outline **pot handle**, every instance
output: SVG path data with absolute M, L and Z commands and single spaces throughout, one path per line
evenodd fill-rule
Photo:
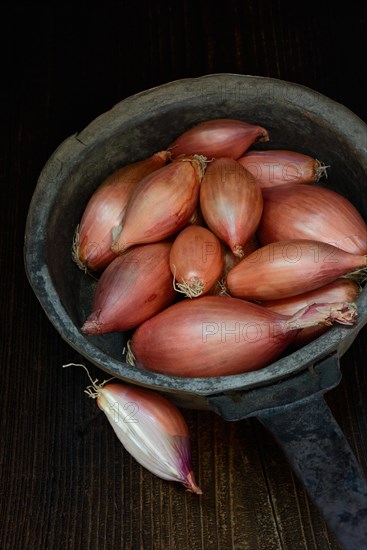
M 257 411 L 256 416 L 263 425 L 272 432 L 291 464 L 296 474 L 304 484 L 310 497 L 320 510 L 329 526 L 346 550 L 365 550 L 367 546 L 367 482 L 342 431 L 333 416 L 322 395 L 315 394 L 292 403 Z

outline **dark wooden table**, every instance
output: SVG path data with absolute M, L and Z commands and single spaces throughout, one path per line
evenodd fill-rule
M 317 11 L 310 6 L 300 9 L 296 2 L 229 1 L 218 7 L 207 0 L 158 2 L 127 1 L 106 6 L 34 3 L 5 5 L 0 8 L 1 72 L 0 170 L 1 184 L 1 333 L 0 546 L 3 550 L 140 549 L 213 549 L 262 550 L 335 549 L 340 548 L 288 465 L 272 436 L 255 420 L 228 424 L 210 412 L 183 411 L 192 433 L 193 461 L 203 494 L 201 498 L 187 493 L 177 484 L 162 481 L 140 467 L 122 448 L 101 411 L 82 393 L 87 381 L 84 371 L 76 369 L 62 370 L 61 364 L 83 360 L 61 338 L 46 318 L 25 277 L 22 254 L 24 227 L 28 206 L 39 174 L 46 160 L 63 139 L 85 127 L 91 120 L 131 94 L 171 80 L 217 72 L 227 72 L 272 76 L 304 84 L 342 103 L 366 121 L 366 31 L 367 9 L 363 2 L 338 8 L 333 1 L 320 2 Z M 342 361 L 343 382 L 328 394 L 328 402 L 362 466 L 367 474 L 367 418 L 366 333 L 364 329 Z M 90 365 L 91 373 L 103 379 L 103 374 Z

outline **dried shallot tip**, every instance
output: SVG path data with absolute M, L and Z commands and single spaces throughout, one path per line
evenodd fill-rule
M 329 167 L 330 169 L 330 165 L 327 165 L 317 159 L 315 159 L 315 182 L 317 183 L 322 178 L 328 179 L 328 173 L 327 171 Z
M 292 151 L 284 150 L 268 150 L 264 151 L 249 151 L 237 161 L 248 170 L 259 185 L 263 188 L 272 187 L 285 184 L 309 184 L 318 182 L 321 177 L 327 177 L 327 166 L 316 159 L 306 155 Z
M 255 125 L 236 119 L 215 119 L 203 122 L 189 129 L 176 138 L 168 148 L 171 152 L 173 159 L 183 155 L 199 154 L 211 159 L 211 158 L 228 157 L 236 159 L 240 157 L 252 144 L 263 141 L 269 141 L 269 136 L 267 130 L 261 126 Z
M 203 294 L 205 289 L 205 284 L 196 277 L 192 277 L 188 280 L 182 279 L 182 283 L 177 283 L 174 278 L 173 284 L 174 290 L 181 293 L 190 298 L 195 298 Z M 173 269 L 175 272 L 175 267 L 173 264 Z
M 128 203 L 123 223 L 113 229 L 113 236 L 112 251 L 116 254 L 121 254 L 133 245 L 151 243 L 160 241 L 177 233 L 187 225 L 195 210 L 197 203 L 204 162 L 200 157 L 190 159 L 186 158 L 174 161 L 144 178 L 135 189 Z
M 190 225 L 181 231 L 175 240 L 171 248 L 169 262 L 171 271 L 174 277 L 174 289 L 179 292 L 190 298 L 194 298 L 206 294 L 221 275 L 223 268 L 223 260 L 221 244 L 216 236 L 209 230 L 200 226 L 196 226 Z
M 99 384 L 97 379 L 93 381 L 84 365 L 67 364 L 62 367 L 81 366 L 87 371 L 91 384 L 85 391 L 88 396 L 96 400 L 98 406 L 105 414 L 116 435 L 124 447 L 139 464 L 161 479 L 174 481 L 182 483 L 187 490 L 196 494 L 203 494 L 196 482 L 191 462 L 190 436 L 188 427 L 180 410 L 167 399 L 152 391 L 123 383 L 111 383 L 107 380 Z
M 204 218 L 208 226 L 216 236 L 226 243 L 236 257 L 242 258 L 244 254 L 244 246 L 256 231 L 262 214 L 263 202 L 261 188 L 253 179 L 249 172 L 236 161 L 230 158 L 221 158 L 213 161 L 208 167 L 202 181 L 200 189 L 200 207 Z
M 260 241 L 263 245 L 273 242 L 294 239 L 309 239 L 326 242 L 353 254 L 367 254 L 367 225 L 356 208 L 343 196 L 333 190 L 321 187 L 302 184 L 296 185 L 288 184 L 271 188 L 263 189 L 264 207 L 257 234 Z
M 194 155 L 184 156 L 180 159 L 179 160 L 191 162 L 196 162 L 199 170 L 200 182 L 205 173 L 208 163 L 212 161 L 208 159 L 203 155 L 197 154 L 192 154 Z
M 185 300 L 171 306 L 142 324 L 135 331 L 130 342 L 130 347 L 137 367 L 168 375 L 183 377 L 205 377 L 230 375 L 259 369 L 266 366 L 276 359 L 291 343 L 300 329 L 314 325 L 336 322 L 351 324 L 355 317 L 356 309 L 354 304 L 320 304 L 303 308 L 293 316 L 287 316 L 274 312 L 259 305 L 234 298 L 217 296 L 204 296 L 193 300 Z
M 169 264 L 169 259 L 171 244 L 166 242 L 159 242 L 135 247 L 113 260 L 102 274 L 97 284 L 94 295 L 93 310 L 83 325 L 81 330 L 84 334 L 91 335 L 125 331 L 137 326 L 169 305 L 174 301 L 175 295 L 172 285 L 172 276 Z
M 116 256 L 111 250 L 112 240 L 112 229 L 120 224 L 123 220 L 127 204 L 133 190 L 144 177 L 165 165 L 170 155 L 169 151 L 161 151 L 148 158 L 125 166 L 115 171 L 102 182 L 93 194 L 88 203 L 75 233 L 72 249 L 72 257 L 76 264 L 83 270 L 100 270 L 107 266 Z
M 321 287 L 352 271 L 359 269 L 360 277 L 365 276 L 366 256 L 353 254 L 323 242 L 301 239 L 271 243 L 257 250 L 238 263 L 228 274 L 226 280 L 226 285 L 231 296 L 251 300 L 276 300 L 296 296 Z

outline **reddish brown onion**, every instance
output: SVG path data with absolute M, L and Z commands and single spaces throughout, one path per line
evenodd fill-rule
M 240 157 L 254 142 L 269 141 L 268 133 L 264 128 L 234 119 L 214 119 L 199 124 L 186 131 L 173 141 L 169 147 L 172 153 L 172 157 L 176 158 L 181 155 L 199 154 L 209 158 L 230 157 L 236 159 Z
M 112 247 L 113 253 L 120 254 L 133 245 L 160 241 L 176 233 L 188 223 L 195 209 L 197 203 L 200 183 L 203 170 L 203 162 L 201 157 L 191 157 L 177 160 L 153 173 L 142 180 L 133 192 L 128 204 L 123 224 L 116 228 L 113 233 L 114 237 Z
M 262 301 L 261 305 L 273 311 L 287 315 L 292 315 L 304 307 L 311 304 L 316 303 L 354 302 L 357 298 L 360 292 L 360 287 L 355 281 L 344 278 L 340 278 L 332 282 L 317 289 L 292 297 L 269 301 Z
M 199 226 L 191 225 L 181 231 L 175 240 L 171 248 L 169 261 L 171 271 L 175 279 L 175 289 L 189 297 L 194 298 L 206 294 L 211 287 L 220 277 L 223 267 L 223 260 L 221 244 L 215 235 L 209 230 Z
M 256 230 L 259 223 L 262 211 L 262 194 L 259 186 L 245 169 L 235 160 L 228 158 L 219 158 L 209 164 L 201 184 L 200 195 L 200 207 L 205 220 L 211 230 L 226 243 L 235 255 L 241 258 L 244 254 L 244 246 Z
M 262 302 L 261 305 L 276 312 L 286 315 L 292 315 L 305 306 L 317 303 L 355 302 L 361 290 L 359 284 L 349 279 L 341 278 L 317 289 L 294 297 Z M 331 328 L 328 326 L 313 326 L 304 328 L 297 333 L 292 343 L 292 347 L 298 348 L 310 342 L 323 334 Z
M 83 269 L 100 270 L 110 263 L 116 256 L 111 250 L 112 240 L 112 228 L 119 225 L 123 219 L 129 198 L 133 190 L 145 176 L 164 166 L 169 156 L 169 151 L 161 151 L 146 159 L 123 167 L 112 173 L 94 192 L 87 205 L 76 233 L 73 249 L 73 260 Z
M 272 243 L 263 247 L 244 259 L 228 273 L 226 283 L 229 293 L 233 296 L 241 298 L 259 300 L 275 300 L 298 295 L 320 287 L 333 281 L 339 277 L 353 271 L 366 267 L 366 256 L 351 254 L 326 243 L 302 239 Z
M 312 186 L 300 184 L 296 186 L 289 184 L 263 190 L 264 202 L 264 208 L 258 231 L 258 236 L 262 244 L 267 244 L 271 242 L 293 239 L 311 239 L 326 242 L 354 254 L 367 254 L 367 226 L 358 211 L 346 198 L 332 190 L 317 186 Z
M 250 151 L 238 160 L 253 176 L 259 185 L 263 188 L 292 183 L 302 183 L 307 184 L 317 182 L 323 175 L 327 175 L 326 166 L 316 159 L 306 155 L 292 151 L 284 150 L 268 150 L 266 151 Z
M 297 330 L 305 326 L 337 320 L 343 323 L 352 324 L 356 315 L 356 310 L 354 304 L 346 304 L 309 306 L 292 317 L 284 316 L 267 309 L 259 305 L 228 297 L 206 296 L 193 300 L 185 300 L 171 306 L 138 327 L 131 340 L 128 361 L 137 366 L 160 373 L 185 377 L 203 377 L 228 375 L 258 369 L 265 366 L 281 354 L 294 337 Z
M 145 468 L 162 479 L 182 482 L 188 491 L 198 494 L 203 493 L 196 483 L 191 462 L 190 435 L 184 418 L 178 408 L 162 396 L 154 392 L 135 386 L 121 384 L 93 381 L 84 365 L 80 365 L 87 371 L 91 383 L 85 391 L 89 397 L 96 399 L 97 405 L 105 414 L 119 440 L 128 452 Z M 76 364 L 68 364 L 63 367 L 71 366 Z
M 171 244 L 166 242 L 161 242 L 134 247 L 113 260 L 103 273 L 98 282 L 95 292 L 92 313 L 84 323 L 82 330 L 85 334 L 101 334 L 111 332 L 124 331 L 135 327 L 173 302 L 175 295 L 172 283 L 172 277 L 169 266 L 169 256 Z

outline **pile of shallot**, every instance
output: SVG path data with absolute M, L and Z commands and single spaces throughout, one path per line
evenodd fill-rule
M 73 259 L 81 269 L 98 277 L 92 310 L 81 328 L 83 333 L 90 336 L 119 331 L 132 331 L 126 352 L 126 362 L 137 367 L 178 377 L 205 377 L 231 375 L 265 367 L 288 350 L 300 347 L 322 334 L 335 322 L 352 326 L 357 315 L 356 300 L 365 274 L 367 247 L 367 227 L 357 210 L 347 199 L 317 182 L 327 176 L 327 167 L 318 160 L 295 151 L 252 149 L 256 142 L 269 142 L 267 129 L 238 120 L 214 119 L 190 128 L 163 150 L 148 158 L 120 168 L 103 181 L 89 200 L 74 237 Z M 146 419 L 144 452 L 139 461 L 163 478 L 179 480 L 193 492 L 199 492 L 191 472 L 190 460 L 180 469 L 182 453 L 190 456 L 180 443 L 172 457 L 156 455 L 148 437 L 153 425 Z M 106 413 L 118 402 L 122 405 L 130 399 L 145 406 L 152 400 L 152 409 L 147 418 L 159 417 L 159 406 L 169 407 L 161 399 L 143 391 L 141 396 L 123 386 L 111 385 L 105 387 L 94 382 L 88 391 Z M 179 417 L 174 426 L 157 427 L 157 432 L 170 434 L 182 442 L 189 434 Z M 133 449 L 129 437 L 138 438 L 121 423 L 113 426 L 127 449 Z M 157 447 L 173 447 L 171 440 Z
M 80 329 L 87 335 L 133 330 L 127 351 L 127 363 L 160 373 L 185 377 L 204 377 L 228 375 L 266 367 L 286 350 L 304 345 L 327 330 L 334 321 L 347 325 L 352 325 L 357 313 L 355 303 L 365 271 L 367 247 L 367 226 L 356 208 L 343 196 L 316 183 L 323 177 L 327 177 L 326 168 L 318 159 L 293 151 L 252 149 L 254 143 L 270 141 L 265 128 L 238 120 L 214 119 L 188 129 L 164 150 L 148 158 L 121 168 L 108 177 L 92 195 L 75 234 L 72 257 L 83 270 L 99 274 L 92 311 Z

